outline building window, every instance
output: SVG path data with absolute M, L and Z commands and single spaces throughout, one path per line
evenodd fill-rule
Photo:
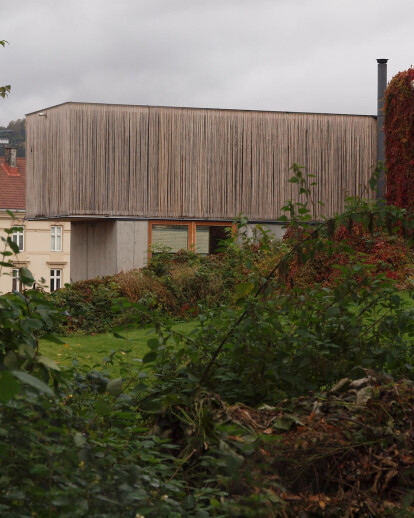
M 18 245 L 19 249 L 19 251 L 23 251 L 24 249 L 24 229 L 21 227 L 13 227 L 12 240 L 12 241 Z
M 50 291 L 52 292 L 57 290 L 61 288 L 62 269 L 50 269 Z
M 201 255 L 207 255 L 217 253 L 220 249 L 220 242 L 228 238 L 228 230 L 231 226 L 216 225 L 212 226 L 203 224 L 203 225 L 196 224 L 196 228 L 195 251 Z
M 217 253 L 220 247 L 220 242 L 228 237 L 228 229 L 235 231 L 234 224 L 224 222 L 199 222 L 191 221 L 184 223 L 173 221 L 153 221 L 149 223 L 149 247 L 150 255 L 158 253 L 165 248 L 172 253 L 176 253 L 180 250 L 193 250 L 201 255 L 207 255 Z
M 62 226 L 51 226 L 51 251 L 62 251 Z
M 12 291 L 18 292 L 22 292 L 22 283 L 19 277 L 19 269 L 12 269 Z
M 171 253 L 175 253 L 181 250 L 188 250 L 188 225 L 160 225 L 156 224 L 152 226 L 152 247 L 153 253 L 156 253 L 166 249 Z

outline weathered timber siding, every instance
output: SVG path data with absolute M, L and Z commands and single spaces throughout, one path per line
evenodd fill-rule
M 232 219 L 242 211 L 252 221 L 270 221 L 279 218 L 284 203 L 295 195 L 297 187 L 287 181 L 291 175 L 289 168 L 294 162 L 303 165 L 308 172 L 316 175 L 315 201 L 322 200 L 326 206 L 314 213 L 314 217 L 329 216 L 342 209 L 345 195 L 358 195 L 366 184 L 376 164 L 376 119 L 368 116 L 242 111 L 66 103 L 46 110 L 47 117 L 39 117 L 38 112 L 27 116 L 27 217 L 96 216 L 220 220 Z

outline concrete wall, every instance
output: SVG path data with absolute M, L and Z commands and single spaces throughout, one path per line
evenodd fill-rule
M 268 231 L 270 232 L 272 237 L 276 239 L 282 239 L 283 236 L 285 232 L 284 224 L 274 223 L 264 223 L 259 225 L 264 228 L 263 229 Z M 247 226 L 247 235 L 248 237 L 252 237 L 254 232 L 255 227 L 258 225 L 256 224 L 249 223 Z
M 127 271 L 136 268 L 141 268 L 147 264 L 148 256 L 148 221 L 129 221 L 117 220 L 117 270 L 120 271 Z
M 99 276 L 111 275 L 136 268 L 141 268 L 147 264 L 148 256 L 148 220 L 111 220 L 97 221 L 92 221 L 72 222 L 71 233 L 71 282 L 89 279 Z M 282 239 L 284 232 L 283 224 L 267 223 L 261 226 L 268 231 L 277 239 Z M 247 224 L 247 232 L 249 236 L 253 235 L 255 224 Z
M 124 271 L 145 266 L 146 262 L 148 243 L 148 221 L 132 221 L 110 220 L 108 221 L 92 221 L 72 222 L 71 251 L 71 282 L 93 278 L 98 276 L 111 275 Z

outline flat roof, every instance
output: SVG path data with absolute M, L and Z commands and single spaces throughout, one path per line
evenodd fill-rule
M 305 112 L 301 111 L 297 112 L 292 111 L 272 110 L 259 110 L 241 109 L 219 108 L 192 107 L 184 106 L 180 106 L 148 105 L 140 105 L 113 103 L 96 103 L 88 102 L 69 101 L 34 111 L 26 114 L 26 116 L 32 115 L 55 108 L 66 105 L 77 105 L 100 106 L 128 107 L 141 108 L 160 108 L 182 110 L 205 110 L 229 112 L 265 113 L 303 114 L 308 115 L 345 116 L 362 117 L 366 117 L 377 118 L 377 115 L 355 114 L 334 113 L 322 112 Z

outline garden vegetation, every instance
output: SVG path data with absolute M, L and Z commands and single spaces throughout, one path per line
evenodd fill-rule
M 285 204 L 287 236 L 277 243 L 261 228 L 249 237 L 242 217 L 237 235 L 229 235 L 219 257 L 202 258 L 187 252 L 173 256 L 164 251 L 143 270 L 72 285 L 52 296 L 31 288 L 35 279 L 22 267 L 20 277 L 27 290 L 0 297 L 0 515 L 6 517 L 137 517 L 410 516 L 414 511 L 414 415 L 413 360 L 414 307 L 411 294 L 413 221 L 405 209 L 349 199 L 345 213 L 315 226 L 311 221 L 310 196 L 313 178 L 295 165 L 291 181 L 298 186 L 303 201 Z M 41 354 L 38 337 L 58 342 L 51 330 L 70 332 L 106 330 L 115 324 L 153 326 L 157 333 L 147 341 L 147 351 L 140 362 L 125 362 L 121 355 L 111 354 L 107 362 L 120 362 L 120 376 L 112 379 L 105 368 L 89 371 L 76 362 L 67 370 Z M 187 335 L 174 330 L 172 318 L 192 318 L 197 324 Z M 1 265 L 7 269 L 15 246 L 9 233 Z M 118 326 L 113 332 L 126 337 Z

